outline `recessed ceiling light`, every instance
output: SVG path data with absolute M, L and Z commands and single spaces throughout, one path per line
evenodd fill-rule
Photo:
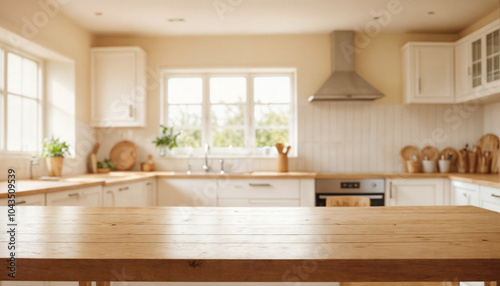
M 435 15 L 435 12 L 431 11 L 427 13 L 429 14 L 427 15 Z
M 97 16 L 101 16 L 104 14 L 101 12 L 95 12 L 95 15 Z
M 171 18 L 167 19 L 169 22 L 183 22 L 186 20 L 183 18 Z

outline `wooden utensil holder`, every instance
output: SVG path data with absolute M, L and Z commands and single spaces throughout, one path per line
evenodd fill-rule
M 287 154 L 278 154 L 277 161 L 277 172 L 288 172 L 288 159 Z
M 468 160 L 469 164 L 468 169 L 469 170 L 468 173 L 475 173 L 476 169 L 476 161 L 477 163 L 476 156 L 477 158 L 476 153 L 472 152 L 468 152 Z
M 468 152 L 465 150 L 460 150 L 458 153 L 459 157 L 458 160 L 460 168 L 459 167 L 459 172 L 462 173 L 466 173 L 468 170 Z
M 421 171 L 421 162 L 419 161 L 415 161 L 410 160 L 406 162 L 408 163 L 407 164 L 408 172 L 411 173 L 420 173 Z

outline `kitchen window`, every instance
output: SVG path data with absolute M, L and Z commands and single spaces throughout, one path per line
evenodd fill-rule
M 265 69 L 263 70 L 211 70 L 207 71 L 193 70 L 163 70 L 162 107 L 162 114 L 161 123 L 181 132 L 178 141 L 179 148 L 174 149 L 176 155 L 191 155 L 200 151 L 204 143 L 208 142 L 211 147 L 212 154 L 225 155 L 261 156 L 275 155 L 274 145 L 279 142 L 296 146 L 295 69 Z
M 0 150 L 12 153 L 39 152 L 41 137 L 41 118 L 42 102 L 40 88 L 41 67 L 40 60 L 25 54 L 12 51 L 9 48 L 0 46 L 0 123 L 2 127 L 0 133 Z

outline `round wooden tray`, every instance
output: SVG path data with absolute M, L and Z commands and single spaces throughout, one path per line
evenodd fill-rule
M 110 153 L 110 161 L 115 162 L 116 164 L 116 170 L 124 171 L 130 169 L 136 164 L 137 158 L 138 153 L 135 144 L 129 141 L 121 141 L 115 145 L 112 149 Z
M 417 158 L 417 161 L 420 161 L 420 153 L 419 149 L 413 146 L 405 146 L 401 151 L 400 153 L 403 165 L 406 171 L 408 172 L 407 161 L 412 160 L 413 160 L 413 156 L 414 154 Z
M 439 159 L 439 152 L 435 147 L 431 146 L 425 146 L 421 151 L 422 159 L 425 159 L 426 156 L 429 159 L 427 160 L 436 161 Z

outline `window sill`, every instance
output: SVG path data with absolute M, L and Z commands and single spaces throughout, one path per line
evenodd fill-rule
M 38 159 L 45 159 L 39 155 L 39 152 L 14 152 L 0 151 L 0 155 L 1 159 L 30 159 L 34 157 Z M 77 159 L 73 156 L 69 156 L 71 157 L 63 157 L 66 159 L 70 160 Z
M 254 156 L 242 155 L 215 155 L 209 154 L 207 159 L 246 159 L 276 159 L 278 155 L 271 155 L 267 156 L 259 155 Z M 153 158 L 162 160 L 169 159 L 183 159 L 181 160 L 190 159 L 194 159 L 196 160 L 201 159 L 205 159 L 205 156 L 198 156 L 178 155 L 168 155 L 164 157 L 156 156 Z M 298 158 L 298 156 L 296 155 L 289 155 L 288 158 L 291 159 Z

